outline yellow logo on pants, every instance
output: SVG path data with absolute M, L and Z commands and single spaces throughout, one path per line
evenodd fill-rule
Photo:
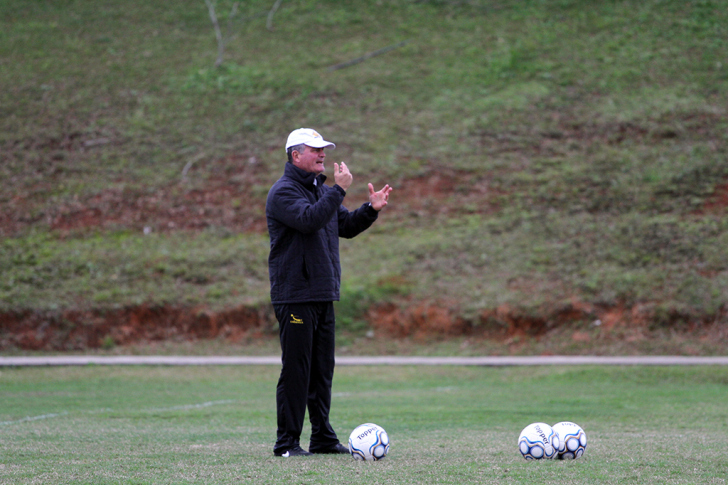
M 302 324 L 304 323 L 303 319 L 302 319 L 298 317 L 293 314 L 291 314 L 291 318 L 290 323 L 297 324 Z

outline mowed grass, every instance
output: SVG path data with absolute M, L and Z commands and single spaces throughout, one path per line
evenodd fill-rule
M 302 459 L 277 459 L 271 454 L 275 435 L 275 386 L 279 369 L 275 366 L 245 367 L 90 367 L 4 368 L 0 374 L 0 483 L 93 483 L 97 484 L 196 483 L 620 483 L 688 484 L 725 483 L 728 472 L 724 451 L 728 446 L 728 424 L 725 400 L 728 393 L 728 370 L 724 367 L 540 367 L 517 368 L 431 367 L 339 367 L 336 372 L 331 420 L 343 441 L 354 427 L 365 422 L 376 422 L 388 431 L 392 444 L 389 456 L 379 463 L 360 463 L 347 456 L 319 456 Z M 575 421 L 587 431 L 589 442 L 585 457 L 571 462 L 552 461 L 526 462 L 517 451 L 516 440 L 523 426 L 540 420 L 551 424 L 563 420 Z M 301 440 L 307 445 L 307 430 Z

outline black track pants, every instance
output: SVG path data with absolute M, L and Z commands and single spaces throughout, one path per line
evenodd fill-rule
M 339 442 L 337 436 L 329 422 L 332 380 L 334 371 L 335 323 L 333 302 L 290 304 L 273 305 L 280 328 L 280 339 L 282 351 L 282 367 L 276 393 L 278 430 L 274 452 L 283 452 L 299 444 L 306 408 L 308 408 L 311 425 L 311 437 L 309 450 L 313 452 L 331 447 Z

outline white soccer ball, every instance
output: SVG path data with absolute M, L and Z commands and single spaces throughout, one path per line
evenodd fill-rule
M 555 457 L 560 446 L 560 440 L 559 435 L 552 427 L 545 423 L 537 422 L 529 425 L 522 430 L 518 440 L 518 449 L 526 460 L 551 459 Z
M 575 459 L 581 457 L 585 451 L 587 444 L 587 436 L 583 429 L 578 425 L 572 422 L 565 421 L 557 423 L 552 428 L 560 435 L 560 445 L 557 450 L 557 459 Z
M 383 428 L 373 423 L 367 423 L 359 426 L 352 431 L 349 438 L 349 450 L 354 459 L 358 460 L 373 461 L 383 459 L 389 451 L 390 445 L 389 437 Z

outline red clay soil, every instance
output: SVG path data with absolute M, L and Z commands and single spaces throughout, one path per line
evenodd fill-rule
M 213 312 L 200 308 L 178 308 L 167 306 L 140 306 L 115 310 L 95 310 L 83 311 L 71 310 L 48 314 L 29 312 L 0 314 L 0 349 L 16 348 L 31 350 L 79 350 L 116 345 L 124 345 L 142 342 L 176 339 L 186 340 L 191 339 L 224 338 L 236 343 L 244 338 L 254 338 L 269 332 L 273 325 L 267 309 L 240 307 L 219 312 Z
M 469 336 L 473 335 L 496 340 L 505 340 L 523 336 L 538 337 L 558 327 L 575 323 L 586 323 L 592 326 L 600 326 L 605 332 L 627 327 L 634 329 L 669 328 L 688 333 L 715 321 L 724 319 L 726 315 L 699 317 L 684 314 L 677 310 L 660 310 L 657 304 L 643 304 L 627 307 L 620 305 L 609 307 L 601 307 L 574 300 L 568 303 L 549 308 L 544 307 L 534 314 L 527 314 L 517 308 L 505 304 L 493 309 L 487 309 L 471 320 L 463 319 L 455 302 L 430 302 L 426 301 L 390 303 L 370 309 L 367 315 L 367 320 L 373 329 L 391 337 L 408 337 L 423 338 L 429 335 L 450 336 Z
M 728 206 L 728 183 L 716 186 L 714 193 L 704 204 L 701 212 L 708 213 L 716 213 L 725 211 Z
M 84 198 L 39 203 L 30 196 L 15 195 L 0 211 L 0 236 L 11 237 L 32 226 L 44 226 L 60 235 L 100 229 L 104 230 L 127 229 L 158 232 L 197 231 L 212 227 L 224 229 L 231 232 L 251 232 L 264 233 L 267 229 L 265 218 L 265 188 L 272 182 L 263 180 L 261 174 L 262 168 L 248 160 L 230 157 L 220 162 L 221 170 L 209 170 L 205 182 L 191 183 L 182 181 L 150 192 L 142 188 L 106 188 Z M 401 181 L 393 185 L 392 204 L 387 210 L 394 217 L 398 214 L 413 217 L 464 212 L 493 213 L 499 209 L 498 193 L 485 178 L 474 178 L 471 174 L 453 171 L 441 171 L 435 174 Z M 345 204 L 352 209 L 367 201 L 366 184 L 351 190 Z M 41 186 L 27 193 L 43 191 Z M 198 175 L 191 170 L 190 177 Z
M 11 200 L 6 210 L 0 211 L 0 235 L 11 236 L 30 226 L 44 226 L 61 235 L 73 232 L 101 229 L 131 229 L 142 231 L 166 232 L 181 230 L 195 231 L 211 227 L 221 227 L 233 232 L 260 232 L 265 230 L 264 198 L 251 196 L 260 182 L 261 168 L 254 161 L 231 157 L 212 164 L 204 182 L 193 183 L 200 175 L 192 171 L 188 174 L 190 178 L 164 187 L 155 188 L 152 192 L 144 188 L 106 188 L 84 198 L 42 203 L 34 201 L 32 195 L 24 196 L 18 195 Z M 42 186 L 27 190 L 24 195 L 42 191 Z
M 365 317 L 375 334 L 389 338 L 412 338 L 416 341 L 426 341 L 431 338 L 472 337 L 507 343 L 522 337 L 539 338 L 559 328 L 572 328 L 571 341 L 588 342 L 592 335 L 583 329 L 598 326 L 605 332 L 619 333 L 623 339 L 643 339 L 656 326 L 689 335 L 693 335 L 728 317 L 728 313 L 705 319 L 696 318 L 676 312 L 658 313 L 655 305 L 640 305 L 630 308 L 621 306 L 602 308 L 576 301 L 541 311 L 535 316 L 506 305 L 484 311 L 472 320 L 464 320 L 455 302 L 403 301 L 372 307 Z M 0 350 L 14 349 L 35 350 L 81 350 L 168 340 L 224 339 L 232 343 L 276 334 L 276 323 L 268 306 L 234 308 L 216 312 L 199 307 L 143 306 L 130 308 L 80 311 L 74 310 L 46 314 L 29 312 L 0 314 Z M 723 332 L 726 325 L 714 325 Z

